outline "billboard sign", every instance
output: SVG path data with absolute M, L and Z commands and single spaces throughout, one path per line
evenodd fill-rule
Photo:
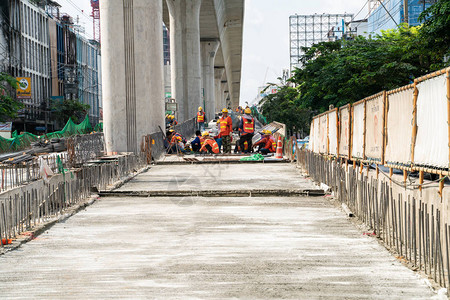
M 19 82 L 18 86 L 16 90 L 18 100 L 19 99 L 30 99 L 32 98 L 31 91 L 31 78 L 29 77 L 16 77 L 17 81 Z

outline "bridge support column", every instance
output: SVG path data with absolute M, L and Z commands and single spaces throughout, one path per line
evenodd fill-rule
M 162 47 L 163 43 L 162 30 L 162 0 L 109 0 L 100 2 L 102 41 L 102 85 L 104 113 L 104 127 L 106 147 L 108 152 L 138 152 L 142 136 L 159 130 L 158 126 L 164 126 L 163 59 Z
M 201 41 L 202 65 L 202 81 L 204 101 L 206 116 L 208 121 L 214 118 L 216 110 L 215 100 L 214 71 L 214 64 L 216 53 L 219 47 L 220 43 L 218 40 L 212 40 L 208 41 Z
M 220 111 L 225 107 L 222 102 L 223 97 L 223 93 L 221 81 L 225 70 L 225 69 L 221 67 L 219 68 L 215 68 L 214 71 L 215 92 L 215 99 L 216 111 Z
M 227 81 L 223 81 L 221 82 L 222 90 L 222 98 L 221 96 L 222 105 L 225 109 L 225 107 L 228 108 L 228 103 L 227 101 L 229 94 Z
M 201 0 L 167 0 L 167 4 L 170 16 L 170 33 L 171 55 L 171 65 L 172 97 L 176 99 L 179 108 L 178 121 L 184 121 L 195 116 L 197 111 L 198 106 L 203 106 L 202 99 L 202 92 L 201 88 L 202 84 L 201 71 L 200 40 L 200 26 L 199 22 L 200 14 Z

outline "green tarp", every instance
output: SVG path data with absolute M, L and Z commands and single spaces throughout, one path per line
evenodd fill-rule
M 11 138 L 6 138 L 0 137 L 0 153 L 11 152 L 23 150 L 30 147 L 31 143 L 36 141 L 40 139 L 46 139 L 59 138 L 66 137 L 78 134 L 86 134 L 91 132 L 94 130 L 91 125 L 88 115 L 81 123 L 77 125 L 70 118 L 62 130 L 46 134 L 39 136 L 26 132 L 22 134 L 17 134 L 17 131 L 14 131 Z M 102 126 L 97 125 L 94 129 L 101 129 L 102 131 Z

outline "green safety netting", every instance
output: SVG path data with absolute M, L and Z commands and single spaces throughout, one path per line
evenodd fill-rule
M 22 134 L 17 134 L 17 131 L 14 131 L 11 138 L 6 138 L 0 137 L 0 153 L 11 152 L 23 150 L 30 147 L 31 143 L 36 141 L 40 139 L 44 139 L 61 138 L 71 136 L 77 134 L 86 134 L 91 132 L 94 130 L 91 125 L 88 116 L 79 124 L 75 124 L 70 118 L 62 130 L 50 133 L 45 134 L 40 136 L 25 132 Z M 97 127 L 102 129 L 102 126 L 98 126 L 94 127 L 97 129 Z
M 253 106 L 251 107 L 252 115 L 255 117 L 264 125 L 267 124 L 267 120 L 266 117 L 263 116 L 258 110 L 256 106 Z

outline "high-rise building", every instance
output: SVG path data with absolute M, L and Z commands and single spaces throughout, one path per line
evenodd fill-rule
M 4 30 L 4 44 L 2 51 L 6 49 L 9 60 L 7 64 L 2 66 L 4 71 L 15 77 L 24 77 L 29 78 L 31 89 L 31 94 L 20 99 L 24 103 L 24 108 L 19 113 L 19 119 L 14 122 L 18 125 L 17 129 L 34 131 L 36 127 L 42 127 L 46 123 L 45 116 L 41 111 L 46 105 L 45 103 L 50 96 L 50 80 L 51 76 L 49 35 L 48 26 L 48 19 L 46 11 L 42 8 L 29 1 L 23 0 L 9 0 L 3 1 L 2 18 L 2 22 Z
M 353 14 L 316 14 L 312 15 L 293 15 L 289 17 L 290 31 L 290 66 L 291 72 L 295 67 L 299 67 L 302 65 L 299 61 L 301 57 L 304 53 L 302 49 L 304 47 L 309 47 L 314 44 L 330 40 L 330 32 L 333 32 L 333 39 L 345 33 L 345 23 L 352 21 Z
M 13 128 L 19 131 L 26 131 L 39 133 L 56 129 L 51 119 L 50 108 L 50 99 L 77 99 L 82 102 L 90 105 L 89 117 L 94 126 L 99 120 L 101 100 L 100 95 L 100 50 L 98 42 L 91 41 L 80 35 L 70 16 L 66 14 L 60 14 L 58 3 L 51 0 L 7 0 L 0 3 L 0 20 L 3 28 L 0 33 L 0 71 L 6 72 L 15 77 L 24 77 L 30 79 L 31 95 L 19 99 L 24 105 L 17 118 L 13 123 Z
M 407 0 L 408 6 L 407 14 L 409 18 L 405 18 L 404 0 L 382 0 L 380 1 L 375 1 L 370 13 L 368 20 L 368 28 L 370 33 L 375 34 L 379 33 L 383 30 L 396 28 L 401 23 L 407 23 L 411 26 L 415 26 L 420 25 L 419 16 L 424 10 L 433 4 L 436 0 Z
M 100 66 L 100 55 L 97 41 L 93 40 L 88 40 L 78 34 L 76 37 L 77 53 L 78 93 L 78 99 L 83 103 L 90 105 L 89 116 L 91 121 L 95 124 L 99 122 L 100 112 L 100 96 L 99 98 L 100 82 L 99 72 Z
M 170 37 L 169 32 L 166 26 L 163 23 L 163 46 L 164 56 L 164 65 L 170 64 Z

